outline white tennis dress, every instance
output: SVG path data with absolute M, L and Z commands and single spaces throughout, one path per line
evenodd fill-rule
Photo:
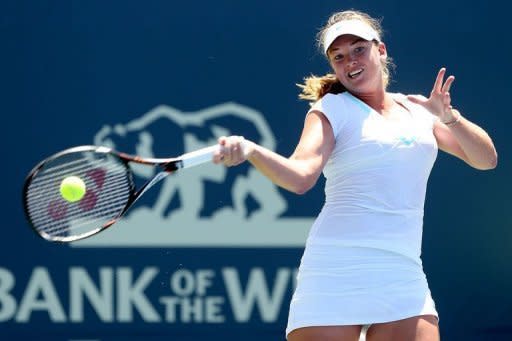
M 408 101 L 404 95 L 393 93 L 393 98 L 409 110 L 410 116 L 396 122 L 388 120 L 348 92 L 336 95 L 328 94 L 312 106 L 311 110 L 318 110 L 326 116 L 332 127 L 336 141 L 334 149 L 323 171 L 326 180 L 325 189 L 326 201 L 309 234 L 297 277 L 297 286 L 291 301 L 286 335 L 296 328 L 312 326 L 347 325 L 363 325 L 393 321 L 424 314 L 437 315 L 420 259 L 423 221 L 423 212 L 427 181 L 437 155 L 437 146 L 433 131 L 433 124 L 437 118 L 421 106 Z

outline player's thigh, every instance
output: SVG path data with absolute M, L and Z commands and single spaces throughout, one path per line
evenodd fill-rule
M 439 341 L 440 339 L 438 321 L 436 317 L 432 315 L 424 315 L 387 323 L 373 324 L 368 330 L 366 336 L 366 341 L 382 341 L 386 340 L 403 341 Z
M 298 328 L 289 333 L 287 337 L 287 341 L 358 341 L 361 333 L 362 326 L 356 325 L 351 326 L 319 326 Z

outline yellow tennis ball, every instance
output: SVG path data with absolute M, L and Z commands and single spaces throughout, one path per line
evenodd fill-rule
M 86 186 L 83 180 L 76 176 L 68 176 L 61 182 L 60 189 L 61 196 L 68 202 L 74 202 L 78 201 L 83 198 L 86 192 Z

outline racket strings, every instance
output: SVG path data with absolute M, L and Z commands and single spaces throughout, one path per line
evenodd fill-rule
M 59 182 L 55 182 L 51 185 L 40 186 L 37 190 L 41 198 L 33 197 L 33 202 L 31 206 L 31 211 L 42 211 L 46 210 L 48 206 L 47 197 L 47 193 L 55 188 L 55 183 Z M 102 187 L 102 191 L 112 190 L 116 190 L 116 188 L 122 187 L 125 182 L 125 175 L 122 174 L 118 176 L 113 176 L 109 179 L 109 183 Z M 34 220 L 48 218 L 43 215 L 34 216 Z M 74 205 L 69 208 L 75 210 L 80 210 L 80 206 Z M 86 183 L 86 188 L 91 188 L 94 192 L 94 185 Z M 29 189 L 31 190 L 33 186 Z M 82 200 L 87 200 L 86 198 Z M 84 201 L 82 205 L 86 202 Z
M 59 225 L 61 226 L 56 225 L 52 228 L 48 228 L 40 231 L 50 236 L 80 236 L 86 233 L 96 231 L 100 229 L 105 224 L 110 221 L 105 213 L 110 209 L 112 212 L 117 213 L 124 207 L 124 203 L 122 206 L 117 206 L 103 207 L 101 215 L 85 215 L 80 218 L 76 218 L 72 223 L 67 222 L 64 224 Z M 112 218 L 113 220 L 118 215 L 113 215 Z
M 108 185 L 100 192 L 100 196 L 95 195 L 84 199 L 77 203 L 70 203 L 66 202 L 59 196 L 54 195 L 49 197 L 49 201 L 47 205 L 43 204 L 33 209 L 29 208 L 30 215 L 34 217 L 33 222 L 37 230 L 51 236 L 67 235 L 68 236 L 79 235 L 99 229 L 103 224 L 98 225 L 97 221 L 102 219 L 105 223 L 116 217 L 126 204 L 129 193 L 129 189 L 125 186 L 124 191 L 119 191 L 122 187 L 117 186 L 110 189 Z
M 45 175 L 49 178 L 52 174 L 56 174 L 64 172 L 71 172 L 83 169 L 85 164 L 91 165 L 91 166 L 95 163 L 99 164 L 103 162 L 102 160 L 98 160 L 90 157 L 86 157 L 78 159 L 73 161 L 69 161 L 63 164 L 59 165 L 60 164 L 55 164 L 50 167 L 45 168 Z M 34 178 L 33 183 L 41 179 L 39 178 Z M 70 157 L 67 154 L 66 157 Z M 54 164 L 56 161 L 54 159 Z
M 67 208 L 62 207 L 58 208 L 68 219 L 59 219 L 59 213 L 47 214 L 48 204 L 42 203 L 29 212 L 34 213 L 34 217 L 33 221 L 36 226 L 40 226 L 39 230 L 51 235 L 55 235 L 66 234 L 70 232 L 74 234 L 81 234 L 80 229 L 89 230 L 88 223 L 97 227 L 97 220 L 106 220 L 110 216 L 114 217 L 126 204 L 126 197 L 130 194 L 128 190 L 110 196 L 104 195 L 101 200 L 95 199 L 90 200 L 82 199 L 85 206 L 73 205 L 68 205 Z M 112 185 L 118 186 L 113 188 L 105 187 L 104 192 L 118 190 L 122 184 L 122 181 L 113 181 Z M 86 209 L 88 205 L 95 206 L 94 209 L 88 210 Z M 71 223 L 69 219 L 75 219 Z
M 43 194 L 47 191 L 55 188 L 55 182 L 60 182 L 65 177 L 70 175 L 68 174 L 76 174 L 83 173 L 84 169 L 86 170 L 95 170 L 100 169 L 104 167 L 104 161 L 98 160 L 94 160 L 81 159 L 74 161 L 70 162 L 64 165 L 58 165 L 54 167 L 44 169 L 44 175 L 39 175 L 32 180 L 31 186 L 36 186 L 40 189 L 40 193 Z
M 123 162 L 110 154 L 89 152 L 78 152 L 64 155 L 44 165 L 34 177 L 28 187 L 26 194 L 27 211 L 36 230 L 46 238 L 53 240 L 71 240 L 95 233 L 110 221 L 118 217 L 126 205 L 130 197 L 133 185 Z M 60 181 L 69 176 L 76 176 L 84 181 L 86 188 L 85 196 L 76 202 L 67 201 L 60 195 Z

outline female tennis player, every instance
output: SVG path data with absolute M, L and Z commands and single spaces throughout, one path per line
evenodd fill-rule
M 322 77 L 306 78 L 301 97 L 312 101 L 300 140 L 293 154 L 287 159 L 239 136 L 221 137 L 218 142 L 225 148 L 214 156 L 214 162 L 232 166 L 247 160 L 276 184 L 295 193 L 304 193 L 314 185 L 322 171 L 326 179 L 325 187 L 326 201 L 310 232 L 300 266 L 296 290 L 291 301 L 286 335 L 289 341 L 318 340 L 357 341 L 363 328 L 367 330 L 366 340 L 439 340 L 438 314 L 420 260 L 424 203 L 427 181 L 439 149 L 460 158 L 474 168 L 484 170 L 497 167 L 497 154 L 492 141 L 486 132 L 466 118 L 452 106 L 449 92 L 454 80 L 454 76 L 445 77 L 445 68 L 439 71 L 429 98 L 387 92 L 389 77 L 389 61 L 386 46 L 382 40 L 380 23 L 365 13 L 354 11 L 344 11 L 331 16 L 319 35 L 319 42 L 334 72 Z

